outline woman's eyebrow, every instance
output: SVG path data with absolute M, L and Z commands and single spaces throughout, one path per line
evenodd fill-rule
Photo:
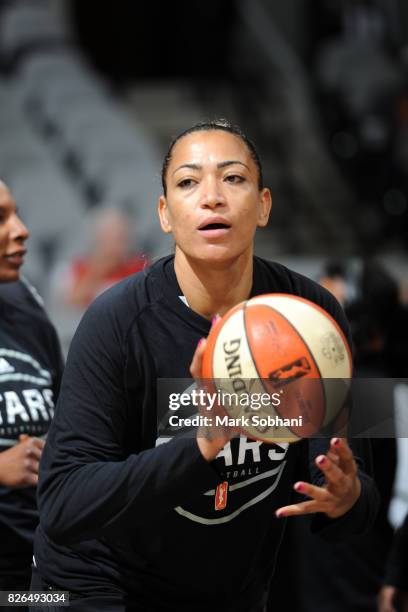
M 237 160 L 226 160 L 228 161 L 219 162 L 221 163 L 217 164 L 217 168 L 222 168 L 232 165 L 238 164 L 243 166 L 249 170 L 249 168 L 246 164 L 241 161 Z
M 187 163 L 181 165 L 173 171 L 173 175 L 179 170 L 183 168 L 187 168 L 195 170 L 201 170 L 202 168 L 202 166 L 198 164 L 192 163 Z
M 249 170 L 249 168 L 246 164 L 241 161 L 237 160 L 227 160 L 221 162 L 217 164 L 217 168 L 221 169 L 226 167 L 232 165 L 238 164 L 243 166 Z M 203 167 L 199 164 L 191 163 L 187 163 L 181 165 L 173 171 L 173 175 L 179 170 L 183 168 L 187 168 L 195 170 L 201 170 L 202 168 Z

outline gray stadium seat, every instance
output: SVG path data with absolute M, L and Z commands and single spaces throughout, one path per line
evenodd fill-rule
M 3 8 L 0 24 L 0 55 L 6 64 L 14 61 L 22 51 L 26 50 L 33 46 L 46 44 L 65 43 L 69 42 L 69 35 L 63 22 L 50 9 L 49 3 L 40 1 L 32 2 L 18 0 Z

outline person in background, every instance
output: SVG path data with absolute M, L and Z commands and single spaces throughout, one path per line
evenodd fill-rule
M 347 285 L 345 275 L 346 275 L 344 266 L 341 263 L 334 261 L 327 263 L 322 274 L 318 280 L 319 284 L 332 293 L 343 308 L 347 300 Z
M 404 522 L 395 535 L 393 543 L 387 564 L 384 585 L 379 593 L 378 602 L 378 612 L 408 612 L 408 514 Z
M 86 307 L 101 293 L 119 281 L 143 269 L 147 262 L 146 258 L 140 255 L 130 253 L 130 241 L 129 220 L 125 214 L 117 209 L 110 208 L 102 210 L 95 222 L 94 233 L 88 254 L 84 257 L 75 258 L 70 265 L 70 272 L 66 286 L 66 303 L 82 308 Z
M 119 281 L 143 269 L 148 263 L 147 256 L 135 252 L 131 231 L 131 221 L 128 215 L 116 208 L 106 207 L 91 213 L 84 221 L 76 237 L 72 252 L 61 255 L 52 272 L 47 293 L 47 302 L 50 314 L 58 329 L 64 353 L 67 354 L 74 333 L 85 310 L 96 297 Z
M 408 307 L 402 302 L 400 288 L 397 282 L 384 266 L 376 260 L 366 260 L 363 264 L 359 282 L 359 298 L 347 307 L 347 314 L 351 327 L 355 351 L 355 365 L 359 372 L 360 376 L 373 377 L 408 377 L 408 367 L 406 359 L 406 348 L 408 341 Z
M 386 560 L 393 546 L 394 529 L 389 517 L 389 508 L 393 493 L 393 484 L 398 458 L 396 443 L 398 432 L 395 422 L 384 421 L 395 411 L 395 397 L 390 386 L 382 383 L 382 379 L 407 377 L 406 360 L 402 358 L 408 326 L 405 306 L 400 303 L 398 284 L 380 263 L 368 259 L 363 264 L 357 283 L 357 298 L 346 309 L 352 332 L 354 355 L 354 377 L 359 379 L 359 400 L 355 410 L 360 413 L 363 406 L 380 408 L 385 417 L 374 438 L 367 440 L 365 430 L 355 429 L 363 434 L 359 444 L 369 443 L 370 461 L 372 472 L 381 496 L 380 507 L 375 522 L 368 533 L 339 542 L 328 542 L 311 538 L 309 520 L 306 516 L 289 524 L 285 534 L 279 566 L 279 573 L 272 584 L 270 610 L 277 601 L 282 605 L 286 598 L 296 599 L 291 606 L 301 612 L 342 612 L 349 609 L 355 612 L 376 612 L 379 591 L 380 612 L 392 612 L 391 601 L 399 589 L 403 589 L 403 542 L 407 541 L 402 529 L 397 539 L 387 570 Z M 337 285 L 328 285 L 336 278 L 344 278 L 344 270 L 334 262 L 327 266 L 325 275 L 319 280 L 334 294 Z M 314 562 L 310 563 L 310 546 L 314 547 Z M 378 385 L 371 379 L 380 379 Z
M 45 314 L 38 293 L 19 275 L 26 251 L 25 243 L 30 234 L 17 214 L 16 205 L 8 188 L 0 180 L 0 543 L 0 590 L 28 590 L 30 583 L 34 532 L 38 522 L 38 515 L 36 502 L 39 462 L 45 442 L 45 438 L 54 410 L 54 404 L 58 393 L 63 366 L 60 348 L 55 330 Z

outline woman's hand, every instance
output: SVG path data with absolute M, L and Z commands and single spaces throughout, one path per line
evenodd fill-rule
M 45 444 L 44 440 L 23 434 L 19 438 L 19 442 L 13 447 L 0 453 L 0 484 L 4 486 L 15 488 L 20 488 L 37 485 L 38 479 L 39 462 Z
M 336 518 L 341 516 L 351 509 L 358 499 L 361 491 L 361 483 L 358 477 L 357 466 L 352 452 L 345 438 L 332 438 L 330 448 L 326 455 L 319 455 L 315 461 L 318 467 L 324 474 L 326 483 L 322 488 L 306 482 L 297 482 L 294 486 L 294 490 L 311 498 L 306 501 L 280 508 L 276 512 L 277 517 L 304 515 L 319 512 L 325 513 L 329 518 Z

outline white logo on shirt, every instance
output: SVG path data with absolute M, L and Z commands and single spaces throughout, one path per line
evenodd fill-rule
M 15 369 L 5 358 L 1 357 L 0 358 L 0 374 L 10 373 L 15 371 Z
M 0 347 L 0 383 L 12 381 L 20 381 L 33 383 L 41 385 L 47 386 L 52 384 L 52 377 L 51 372 L 42 367 L 39 362 L 30 355 L 19 351 L 9 349 L 1 348 Z M 10 364 L 8 360 L 13 361 L 18 361 L 15 364 L 16 368 Z M 2 363 L 4 368 L 1 368 Z

